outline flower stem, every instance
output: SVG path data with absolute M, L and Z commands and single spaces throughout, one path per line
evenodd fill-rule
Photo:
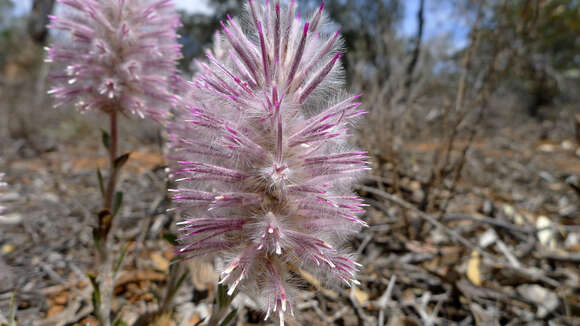
M 220 322 L 223 323 L 228 316 L 228 312 L 230 309 L 231 304 L 239 292 L 235 291 L 232 295 L 226 295 L 225 292 L 227 291 L 226 287 L 220 289 L 220 285 L 218 284 L 217 294 L 216 301 L 213 308 L 210 318 L 206 325 L 207 326 L 216 326 L 221 325 Z
M 117 111 L 112 111 L 110 114 L 110 139 L 109 150 L 110 170 L 110 174 L 104 201 L 104 209 L 111 211 L 112 203 L 115 191 L 118 170 L 115 166 L 115 161 L 117 157 L 118 128 L 117 119 L 118 115 Z
M 110 326 L 111 322 L 110 318 L 112 306 L 113 288 L 114 290 L 113 260 L 110 253 L 111 249 L 112 233 L 112 229 L 114 225 L 114 214 L 111 210 L 113 203 L 118 173 L 120 169 L 115 163 L 117 156 L 118 132 L 118 114 L 115 109 L 109 114 L 110 122 L 110 141 L 108 145 L 110 166 L 109 176 L 106 190 L 103 200 L 103 209 L 99 215 L 99 229 L 101 230 L 100 239 L 98 242 L 97 251 L 99 270 L 99 290 L 100 298 L 96 313 L 101 326 Z
M 229 308 L 229 304 L 228 306 L 222 307 L 214 307 L 214 309 L 212 312 L 210 319 L 207 324 L 207 326 L 218 326 L 220 321 L 226 317 Z

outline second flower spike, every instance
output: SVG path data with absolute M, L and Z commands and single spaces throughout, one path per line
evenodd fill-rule
M 180 25 L 179 17 L 171 0 L 58 0 L 63 6 L 64 13 L 57 17 L 51 17 L 50 28 L 66 31 L 69 39 L 56 41 L 48 50 L 47 60 L 64 66 L 62 72 L 50 75 L 55 85 L 49 92 L 56 100 L 55 105 L 73 102 L 80 111 L 97 110 L 108 112 L 115 110 L 128 114 L 159 119 L 165 115 L 171 105 L 173 98 L 168 89 L 169 78 L 176 73 L 176 62 L 181 57 L 180 46 L 177 42 L 176 28 Z

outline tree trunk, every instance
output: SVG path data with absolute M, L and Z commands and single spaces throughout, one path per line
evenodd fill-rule
M 417 13 L 417 35 L 415 41 L 414 48 L 412 54 L 411 59 L 407 67 L 404 88 L 405 86 L 405 94 L 403 101 L 409 96 L 410 90 L 413 80 L 413 76 L 420 54 L 423 35 L 424 25 L 424 8 L 425 0 L 419 0 L 419 9 Z
M 31 12 L 28 21 L 28 32 L 32 39 L 38 44 L 43 45 L 46 41 L 48 37 L 48 30 L 47 26 L 49 23 L 49 16 L 53 11 L 55 3 L 55 0 L 34 0 Z

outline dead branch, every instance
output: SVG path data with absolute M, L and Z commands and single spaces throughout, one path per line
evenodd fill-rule
M 460 235 L 456 232 L 447 227 L 438 221 L 433 217 L 423 212 L 407 202 L 383 191 L 369 187 L 363 186 L 356 187 L 361 190 L 381 197 L 406 209 L 414 212 L 420 217 L 435 226 L 439 228 L 453 238 L 465 246 L 470 249 L 479 251 L 483 252 L 479 247 L 472 243 L 468 240 Z

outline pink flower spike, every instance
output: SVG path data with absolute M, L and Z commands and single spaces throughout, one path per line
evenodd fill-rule
M 362 202 L 350 189 L 353 182 L 365 173 L 369 166 L 366 153 L 356 150 L 347 140 L 352 124 L 361 113 L 358 96 L 345 96 L 338 83 L 342 80 L 340 37 L 338 32 L 327 33 L 320 28 L 325 22 L 324 3 L 311 16 L 311 23 L 304 21 L 296 11 L 297 3 L 290 0 L 288 6 L 280 5 L 280 1 L 250 0 L 247 9 L 248 25 L 241 26 L 239 20 L 230 18 L 222 25 L 224 37 L 218 39 L 212 51 L 207 54 L 208 63 L 198 62 L 199 69 L 192 83 L 179 83 L 184 95 L 178 105 L 176 119 L 167 125 L 171 142 L 172 178 L 179 182 L 176 190 L 172 191 L 173 199 L 185 219 L 180 224 L 180 247 L 185 256 L 216 255 L 224 262 L 221 282 L 229 286 L 229 295 L 241 290 L 256 299 L 267 319 L 274 314 L 282 326 L 296 300 L 292 272 L 302 268 L 330 285 L 357 285 L 356 276 L 358 269 L 349 250 L 344 247 L 345 241 L 367 224 L 359 218 L 364 211 Z
M 62 87 L 70 90 L 54 94 L 56 105 L 72 102 L 81 110 L 119 111 L 123 113 L 158 119 L 166 115 L 175 101 L 170 89 L 171 78 L 177 72 L 176 63 L 181 57 L 180 46 L 177 42 L 176 28 L 180 26 L 179 17 L 172 4 L 172 0 L 147 0 L 135 1 L 103 0 L 99 1 L 81 0 L 60 0 L 59 2 L 70 10 L 63 10 L 63 15 L 56 17 L 50 16 L 50 28 L 64 30 L 69 38 L 57 40 L 47 52 L 47 62 L 61 65 L 69 78 L 53 78 L 55 88 Z

